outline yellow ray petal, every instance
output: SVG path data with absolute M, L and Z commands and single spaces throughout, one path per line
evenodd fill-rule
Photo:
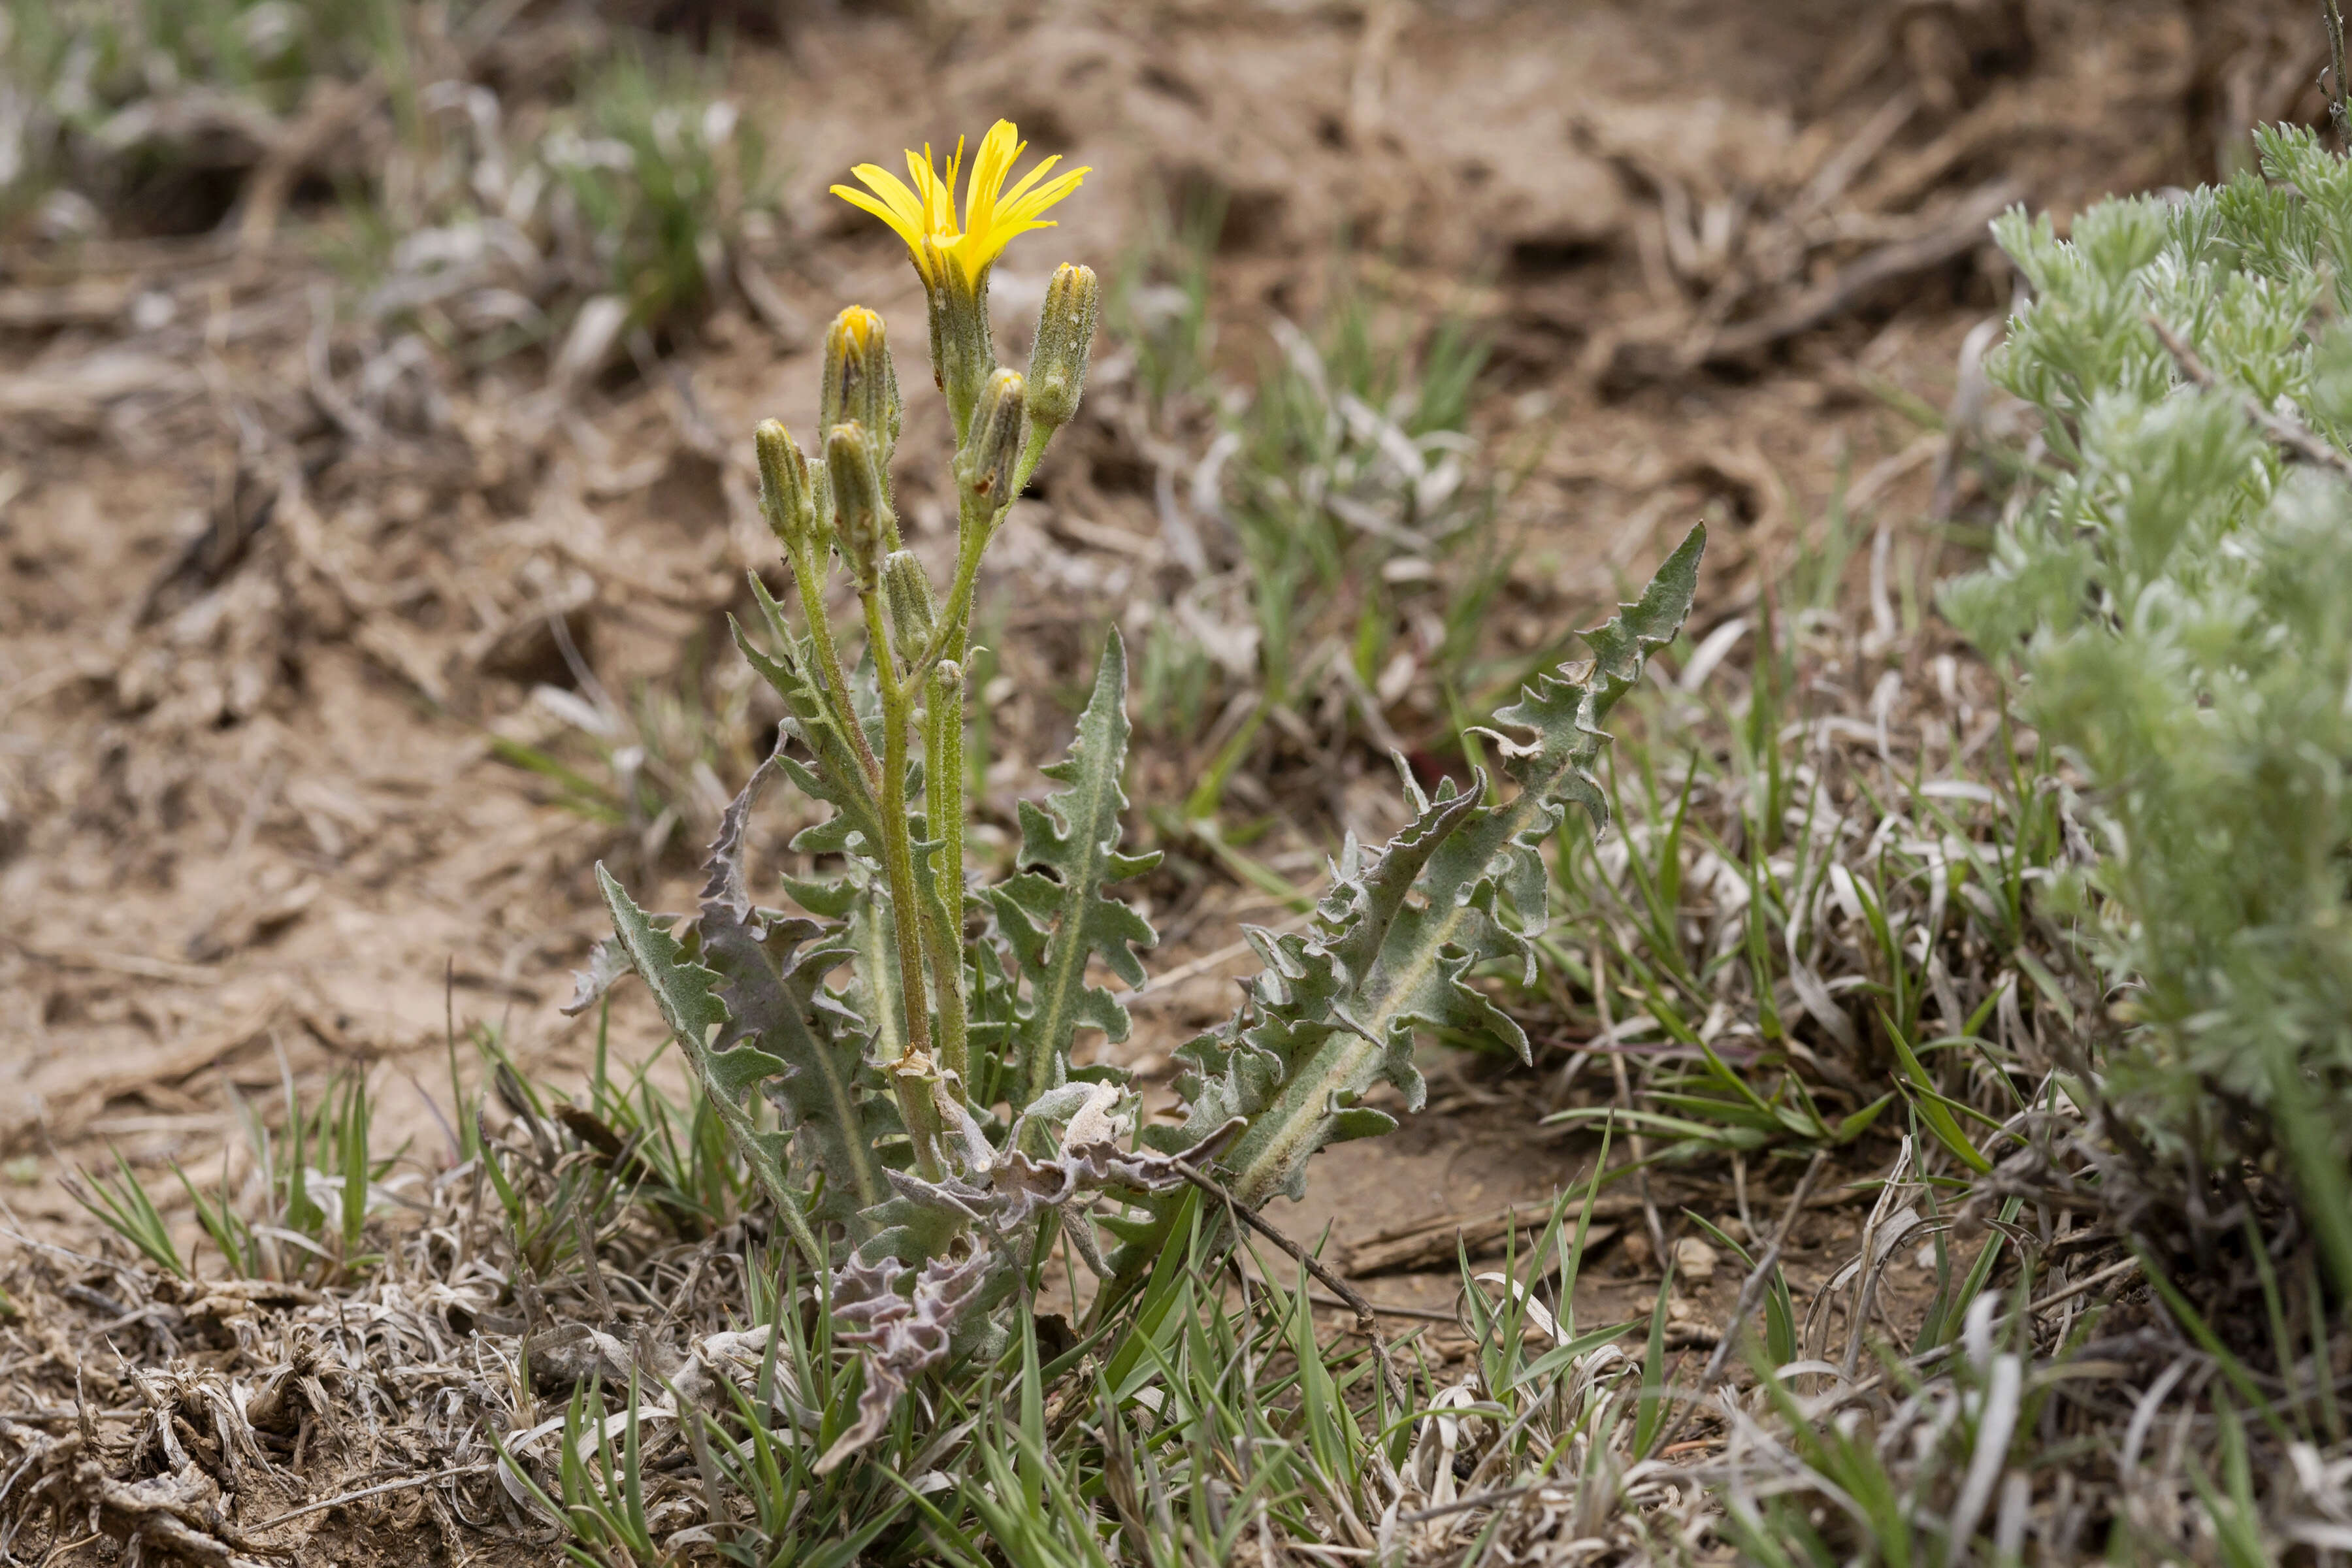
M 910 149 L 905 156 L 920 200 L 921 226 L 925 233 L 935 236 L 955 232 L 954 205 L 951 185 L 955 159 L 950 160 L 949 180 L 943 181 L 935 165 L 930 147 L 927 142 L 919 156 Z
M 1008 201 L 997 216 L 999 226 L 1010 223 L 1038 226 L 1036 215 L 1057 203 L 1079 187 L 1085 174 L 1091 172 L 1089 167 L 1083 166 L 1066 172 L 1035 189 L 1024 192 L 1015 200 Z
M 921 231 L 919 223 L 908 220 L 889 205 L 866 193 L 845 185 L 837 184 L 829 188 L 831 193 L 881 219 L 894 230 L 919 255 Z
M 905 153 L 911 184 L 872 164 L 857 164 L 852 172 L 874 195 L 836 184 L 833 193 L 883 219 L 907 244 L 928 287 L 940 282 L 926 252 L 969 281 L 977 280 L 1012 239 L 1031 229 L 1055 226 L 1039 216 L 1078 187 L 1087 167 L 1055 173 L 1060 154 L 1045 157 L 1006 189 L 1006 181 L 1026 148 L 1012 121 L 995 121 L 972 153 L 960 224 L 955 186 L 964 165 L 966 144 L 961 137 L 942 173 L 930 146 Z
M 909 223 L 919 223 L 924 206 L 916 194 L 889 172 L 877 165 L 868 163 L 854 166 L 852 174 L 868 187 L 901 219 Z M 842 192 L 845 187 L 835 186 L 835 192 Z
M 999 198 L 1000 205 L 1008 206 L 1017 204 L 1034 184 L 1045 175 L 1060 160 L 1061 154 L 1052 154 L 1043 159 Z
M 1000 119 L 990 128 L 977 153 L 967 189 L 964 227 L 967 233 L 987 231 L 1005 177 L 1024 147 L 1013 122 Z
M 882 171 L 873 169 L 870 174 L 887 183 L 881 199 L 846 185 L 836 184 L 830 187 L 831 193 L 881 219 L 907 244 L 916 268 L 928 286 L 936 281 L 925 259 L 920 208 L 893 177 Z M 899 187 L 893 193 L 888 186 Z

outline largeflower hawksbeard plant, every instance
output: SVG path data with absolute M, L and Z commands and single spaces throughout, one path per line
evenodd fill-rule
M 1002 121 L 982 138 L 957 211 L 961 145 L 940 175 L 929 152 L 907 154 L 912 186 L 870 163 L 834 192 L 884 220 L 904 239 L 926 289 L 933 372 L 952 416 L 959 548 L 945 597 L 900 538 L 890 479 L 902 408 L 882 318 L 853 305 L 828 330 L 814 453 L 771 419 L 756 432 L 763 510 L 793 574 L 799 622 L 752 576 L 767 642 L 734 628 L 739 647 L 783 701 L 778 744 L 724 815 L 693 921 L 664 930 L 599 866 L 616 933 L 592 981 L 633 970 L 647 983 L 733 1142 L 866 1363 L 858 1416 L 821 1461 L 833 1468 L 879 1435 L 912 1379 L 994 1352 L 1056 1237 L 1102 1279 L 1087 1330 L 1114 1336 L 1155 1271 L 1184 1267 L 1188 1226 L 1223 1225 L 1223 1207 L 1194 1215 L 1189 1195 L 1202 1179 L 1241 1205 L 1300 1189 L 1306 1161 L 1324 1145 L 1395 1125 L 1360 1099 L 1383 1079 L 1421 1105 L 1413 1044 L 1423 1031 L 1485 1031 L 1526 1052 L 1525 1036 L 1472 979 L 1493 967 L 1531 978 L 1548 885 L 1538 849 L 1571 804 L 1606 821 L 1591 770 L 1607 739 L 1599 724 L 1687 615 L 1704 538 L 1695 528 L 1637 602 L 1587 637 L 1594 659 L 1539 677 L 1486 733 L 1503 776 L 1425 795 L 1400 764 L 1412 823 L 1376 851 L 1348 841 L 1307 929 L 1244 933 L 1265 964 L 1233 1018 L 1179 1051 L 1182 1121 L 1139 1132 L 1121 1072 L 1071 1064 L 1082 1029 L 1122 1040 L 1129 1019 L 1089 964 L 1140 986 L 1151 926 L 1106 889 L 1158 862 L 1120 851 L 1127 669 L 1116 633 L 1108 640 L 1067 758 L 1044 770 L 1062 788 L 1022 808 L 1018 871 L 980 887 L 965 868 L 964 674 L 973 596 L 986 549 L 1083 391 L 1100 292 L 1093 271 L 1067 263 L 1053 274 L 1025 375 L 997 364 L 988 322 L 988 276 L 997 258 L 1087 174 L 1048 158 L 1011 180 L 1024 146 Z M 762 789 L 777 775 L 830 813 L 792 846 L 841 868 L 826 879 L 777 879 L 795 910 L 760 905 L 744 866 L 745 824 Z M 836 564 L 855 588 L 859 616 L 836 629 L 826 605 Z

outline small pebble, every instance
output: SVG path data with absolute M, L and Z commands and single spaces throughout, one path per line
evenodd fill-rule
M 1717 1251 L 1697 1237 L 1684 1237 L 1674 1244 L 1674 1255 L 1677 1274 L 1685 1280 L 1697 1285 L 1712 1281 L 1717 1263 Z

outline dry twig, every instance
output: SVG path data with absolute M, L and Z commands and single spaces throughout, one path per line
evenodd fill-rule
M 1846 312 L 1871 293 L 1892 281 L 1939 267 L 1988 242 L 1987 225 L 2021 195 L 2019 186 L 2002 180 L 1961 199 L 1943 219 L 1914 237 L 1883 245 L 1846 266 L 1827 280 L 1764 315 L 1724 328 L 1702 342 L 1693 357 L 1699 362 L 1738 359 L 1810 331 Z
M 1302 1265 L 1310 1275 L 1339 1297 L 1355 1314 L 1357 1333 L 1371 1342 L 1380 1359 L 1385 1386 L 1400 1411 L 1411 1409 L 1410 1394 L 1394 1366 L 1391 1349 L 1379 1329 L 1377 1310 L 1359 1290 L 1233 1194 L 1223 1184 L 1184 1160 L 1175 1159 L 1171 1163 L 1187 1181 L 1224 1205 L 1227 1211 Z
M 2184 376 L 2202 389 L 2231 391 L 2249 419 L 2273 439 L 2305 462 L 2327 468 L 2342 479 L 2352 479 L 2352 458 L 2297 419 L 2265 407 L 2249 393 L 2223 384 L 2187 342 L 2152 310 L 2143 316 Z
M 1816 1150 L 1788 1202 L 1770 1241 L 1745 1279 L 1729 1317 L 1690 1400 L 1682 1405 L 1674 1422 L 1663 1430 L 1655 1447 L 1661 1450 L 1675 1441 L 1688 1422 L 1695 1408 L 1723 1377 L 1731 1348 L 1739 1337 L 1740 1328 L 1758 1303 L 1781 1256 L 1798 1216 L 1804 1211 L 1811 1189 L 1826 1160 L 1827 1150 Z

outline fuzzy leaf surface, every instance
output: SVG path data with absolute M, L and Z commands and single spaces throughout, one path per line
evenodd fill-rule
M 1022 802 L 1022 870 L 989 894 L 1029 991 L 1013 1021 L 1020 1079 L 1011 1086 L 1016 1110 L 1056 1085 L 1079 1026 L 1099 1027 L 1113 1042 L 1126 1037 L 1129 1023 L 1126 1010 L 1106 990 L 1085 980 L 1088 958 L 1098 955 L 1112 973 L 1134 987 L 1146 978 L 1132 948 L 1150 945 L 1157 937 L 1143 917 L 1104 891 L 1107 884 L 1139 875 L 1157 864 L 1158 855 L 1129 856 L 1118 850 L 1126 800 L 1119 782 L 1130 728 L 1125 710 L 1126 663 L 1123 644 L 1114 629 L 1100 659 L 1090 701 L 1080 717 L 1068 758 L 1042 771 L 1067 787 L 1050 795 L 1044 807 Z
M 653 994 L 665 1022 L 688 1053 L 710 1102 L 763 1191 L 782 1213 L 799 1215 L 802 1202 L 786 1179 L 790 1142 L 785 1134 L 761 1129 L 751 1112 L 751 1100 L 761 1082 L 784 1068 L 782 1060 L 747 1044 L 719 1053 L 709 1045 L 729 1022 L 727 1010 L 716 991 L 723 976 L 688 958 L 677 939 L 653 924 L 601 862 L 595 874 L 622 945 Z
M 795 840 L 795 847 L 814 852 L 856 852 L 870 859 L 877 857 L 882 840 L 878 808 L 851 741 L 832 714 L 820 684 L 812 651 L 793 633 L 781 607 L 754 574 L 751 584 L 782 658 L 760 648 L 730 616 L 728 624 L 740 651 L 777 694 L 787 709 L 783 728 L 802 741 L 815 757 L 814 766 L 786 757 L 777 763 L 802 793 L 833 808 L 833 818 L 808 829 Z
M 1182 1048 L 1185 1124 L 1150 1134 L 1163 1148 L 1237 1115 L 1249 1124 L 1223 1163 L 1235 1196 L 1255 1206 L 1279 1192 L 1300 1193 L 1307 1159 L 1328 1143 L 1383 1130 L 1388 1119 L 1356 1103 L 1384 1079 L 1418 1110 L 1425 1089 L 1411 1058 L 1416 1035 L 1423 1029 L 1487 1033 L 1526 1053 L 1525 1035 L 1470 978 L 1478 966 L 1498 961 L 1531 962 L 1531 942 L 1548 919 L 1539 845 L 1575 804 L 1605 826 L 1605 804 L 1591 772 L 1609 737 L 1600 724 L 1638 679 L 1648 655 L 1672 640 L 1688 613 L 1706 534 L 1698 528 L 1669 556 L 1640 599 L 1585 637 L 1595 657 L 1586 669 L 1542 675 L 1496 718 L 1507 733 L 1489 733 L 1505 773 L 1520 790 L 1507 804 L 1486 805 L 1483 778 L 1469 794 L 1426 798 L 1407 781 L 1416 820 L 1368 863 L 1350 844 L 1307 931 L 1277 938 L 1255 931 L 1249 937 L 1265 965 L 1234 1020 Z
M 877 1088 L 863 1071 L 857 1020 L 824 990 L 822 977 L 851 953 L 833 927 L 752 908 L 743 869 L 743 827 L 780 752 L 756 770 L 724 814 L 707 862 L 699 922 L 704 957 L 725 984 L 718 994 L 729 1018 L 697 1057 L 708 1056 L 707 1081 L 728 1082 L 748 1097 L 752 1085 L 740 1082 L 745 1074 L 773 1062 L 756 1082 L 757 1090 L 780 1109 L 805 1151 L 813 1151 L 826 1178 L 819 1216 L 845 1222 L 881 1200 L 887 1191 L 867 1126 Z

